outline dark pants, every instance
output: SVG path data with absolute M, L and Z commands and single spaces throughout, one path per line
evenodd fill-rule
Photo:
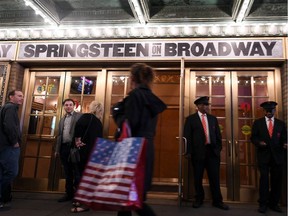
M 281 196 L 282 176 L 282 169 L 283 169 L 282 165 L 277 164 L 273 161 L 272 161 L 268 164 L 259 164 L 260 177 L 259 192 L 259 200 L 258 200 L 260 205 L 266 205 L 268 204 L 272 206 L 278 205 Z M 269 182 L 270 182 L 270 186 L 269 187 Z M 270 177 L 270 181 L 269 180 Z
M 74 182 L 75 178 L 73 165 L 69 160 L 70 149 L 70 145 L 66 144 L 62 144 L 61 146 L 60 155 L 60 159 L 64 169 L 66 183 L 65 181 L 65 191 L 67 195 L 68 196 L 73 197 L 74 195 L 75 188 L 74 187 Z
M 11 184 L 12 182 L 18 174 L 19 166 L 20 148 L 15 148 L 11 146 L 9 146 L 0 151 L 0 198 L 2 202 L 7 202 L 11 200 Z
M 205 197 L 202 181 L 204 173 L 205 168 L 206 169 L 209 181 L 209 184 L 213 202 L 215 204 L 221 203 L 224 201 L 223 200 L 220 189 L 220 182 L 219 178 L 220 166 L 220 158 L 216 156 L 213 152 L 213 150 L 210 145 L 208 145 L 204 148 L 206 148 L 206 155 L 204 160 L 193 160 L 193 158 L 192 157 L 192 162 L 194 173 L 195 200 L 199 201 L 203 201 Z
M 135 212 L 140 216 L 156 216 L 156 215 L 152 209 L 145 203 L 143 203 L 143 205 L 142 209 L 136 210 Z M 120 211 L 122 212 L 118 212 L 117 216 L 132 216 L 132 212 L 130 211 Z

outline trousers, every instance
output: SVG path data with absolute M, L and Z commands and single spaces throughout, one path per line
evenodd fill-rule
M 11 197 L 11 185 L 13 181 L 16 177 L 18 175 L 19 167 L 20 148 L 19 147 L 15 148 L 12 146 L 7 146 L 0 151 L 0 201 L 2 202 L 6 202 L 10 201 Z

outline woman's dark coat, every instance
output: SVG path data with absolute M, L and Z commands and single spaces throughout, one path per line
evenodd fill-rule
M 137 88 L 133 89 L 125 99 L 121 102 L 117 104 L 113 108 L 113 115 L 114 119 L 118 126 L 120 128 L 124 119 L 127 119 L 131 129 L 131 133 L 133 137 L 144 137 L 147 139 L 146 164 L 145 178 L 144 199 L 146 198 L 146 192 L 150 189 L 152 181 L 153 174 L 154 156 L 154 146 L 153 139 L 154 139 L 157 122 L 157 118 L 158 114 L 162 112 L 166 109 L 166 105 L 155 95 L 154 95 L 150 89 L 144 86 L 140 86 Z

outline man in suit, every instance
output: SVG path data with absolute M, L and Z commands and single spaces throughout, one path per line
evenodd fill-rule
M 66 192 L 64 196 L 57 201 L 62 202 L 68 201 L 73 199 L 75 190 L 74 186 L 74 182 L 75 178 L 73 165 L 69 159 L 70 151 L 72 144 L 74 136 L 74 131 L 75 125 L 78 120 L 81 116 L 81 114 L 74 111 L 75 104 L 74 100 L 70 99 L 65 99 L 63 102 L 63 106 L 66 113 L 59 123 L 59 131 L 55 151 L 55 156 L 59 156 L 64 169 L 66 183 L 65 181 L 65 192 Z
M 281 196 L 282 174 L 283 165 L 284 159 L 284 153 L 287 148 L 287 132 L 286 127 L 284 122 L 274 117 L 275 110 L 277 103 L 273 101 L 268 101 L 259 105 L 264 109 L 265 116 L 254 121 L 252 128 L 251 141 L 256 147 L 258 167 L 260 172 L 259 193 L 259 207 L 258 211 L 261 213 L 265 213 L 267 209 L 267 205 L 271 210 L 278 212 L 282 212 L 281 208 L 278 205 Z M 269 172 L 270 174 L 270 188 L 269 185 Z
M 222 139 L 220 130 L 217 118 L 207 113 L 209 106 L 209 97 L 205 96 L 197 99 L 193 102 L 197 107 L 198 111 L 195 113 L 187 117 L 185 122 L 184 129 L 184 136 L 187 140 L 189 154 L 191 154 L 194 178 L 195 196 L 195 200 L 193 203 L 193 208 L 199 208 L 203 204 L 204 196 L 204 191 L 203 187 L 202 182 L 204 171 L 206 169 L 208 176 L 212 197 L 213 203 L 212 201 L 213 206 L 224 210 L 228 210 L 229 208 L 223 201 L 222 195 L 220 189 L 220 182 L 219 178 L 220 166 L 220 154 L 222 147 Z

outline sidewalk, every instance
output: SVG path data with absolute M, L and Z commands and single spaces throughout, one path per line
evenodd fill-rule
M 282 207 L 283 213 L 274 212 L 268 209 L 266 214 L 261 214 L 257 212 L 257 205 L 230 203 L 226 203 L 230 206 L 230 210 L 226 211 L 215 208 L 210 205 L 212 204 L 206 201 L 201 208 L 197 209 L 192 208 L 191 203 L 183 203 L 182 207 L 178 207 L 176 200 L 159 201 L 150 199 L 148 203 L 150 203 L 152 207 L 155 211 L 158 216 L 212 216 L 265 216 L 287 216 L 287 207 Z M 72 207 L 70 202 L 60 203 L 57 202 L 57 199 L 61 197 L 63 194 L 40 193 L 14 192 L 13 195 L 13 200 L 11 204 L 10 203 L 11 208 L 0 211 L 0 216 L 57 216 L 76 215 L 70 212 L 70 208 Z M 84 216 L 115 216 L 118 214 L 116 212 L 112 212 L 94 211 L 91 210 L 87 212 L 78 213 L 79 215 Z

